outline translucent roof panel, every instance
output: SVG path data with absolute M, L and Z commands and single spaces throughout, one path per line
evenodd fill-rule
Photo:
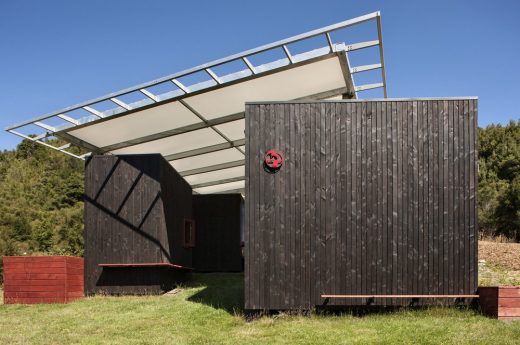
M 245 119 L 235 121 L 231 122 L 220 125 L 216 125 L 215 128 L 221 132 L 227 137 L 232 140 L 238 140 L 244 138 L 245 138 Z
M 94 154 L 132 154 L 161 153 L 193 188 L 194 193 L 219 193 L 233 191 L 243 193 L 245 174 L 245 102 L 255 102 L 357 98 L 360 92 L 382 90 L 386 98 L 386 85 L 380 13 L 375 12 L 252 49 L 85 102 L 8 127 L 8 132 L 81 159 Z M 374 26 L 356 41 L 342 33 L 362 24 Z M 71 144 L 58 147 L 50 145 L 45 139 L 51 137 L 58 137 Z M 350 64 L 349 54 L 366 50 L 371 54 L 355 54 L 356 66 Z M 68 151 L 70 145 L 81 147 L 83 154 L 74 154 Z M 362 81 L 363 85 L 355 85 L 356 80 Z
M 244 154 L 235 148 L 228 148 L 230 149 L 221 150 L 214 152 L 198 155 L 176 160 L 171 161 L 170 164 L 179 172 L 183 175 L 183 172 L 201 168 L 215 166 L 215 165 L 244 160 L 245 158 Z M 242 151 L 246 148 L 242 147 Z
M 202 185 L 208 183 L 213 183 L 221 181 L 240 177 L 244 178 L 245 170 L 244 166 L 238 166 L 240 167 L 235 167 L 194 175 L 186 176 L 185 179 L 186 181 L 196 188 L 197 185 Z
M 113 154 L 132 154 L 155 153 L 161 153 L 162 155 L 166 155 L 178 152 L 191 150 L 207 146 L 214 145 L 227 142 L 223 138 L 210 128 L 206 128 L 195 131 L 188 132 L 182 134 L 161 139 L 112 151 Z
M 331 58 L 314 63 L 268 75 L 264 77 L 251 80 L 245 83 L 240 83 L 185 99 L 187 103 L 208 119 L 213 119 L 219 117 L 244 111 L 244 103 L 250 101 L 276 101 L 291 100 L 314 95 L 346 86 L 339 59 Z
M 113 119 L 74 130 L 67 133 L 82 140 L 87 141 L 98 147 L 104 147 L 113 144 L 164 131 L 166 129 L 174 129 L 201 122 L 201 119 L 196 116 L 182 104 L 178 102 L 172 102 L 159 107 L 151 108 Z

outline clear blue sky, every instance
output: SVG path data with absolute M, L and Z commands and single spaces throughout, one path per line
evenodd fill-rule
M 479 126 L 505 122 L 520 119 L 520 1 L 452 1 L 349 1 L 345 0 L 281 1 L 119 1 L 113 0 L 51 1 L 0 0 L 0 149 L 11 149 L 20 142 L 18 138 L 3 131 L 6 126 L 83 101 L 267 43 L 364 14 L 381 10 L 389 97 L 479 96 Z

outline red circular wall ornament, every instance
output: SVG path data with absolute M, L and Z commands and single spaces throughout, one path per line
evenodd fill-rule
M 276 149 L 271 149 L 267 151 L 266 152 L 264 156 L 264 168 L 267 172 L 271 173 L 275 173 L 276 172 L 280 169 L 283 164 L 284 160 L 283 153 L 280 151 Z

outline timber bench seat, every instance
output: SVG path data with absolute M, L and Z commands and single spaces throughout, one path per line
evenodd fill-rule
M 320 295 L 324 300 L 323 305 L 328 305 L 331 299 L 366 299 L 368 305 L 372 304 L 376 298 L 379 299 L 408 299 L 412 300 L 412 304 L 416 302 L 420 299 L 454 299 L 457 301 L 461 301 L 464 299 L 475 298 L 479 298 L 479 294 L 441 294 L 435 295 L 431 294 L 397 295 L 390 294 L 382 295 L 384 294 L 379 295 L 375 294 L 371 295 L 366 294 L 352 295 L 343 295 L 325 294 Z
M 406 298 L 410 299 L 429 298 L 479 298 L 479 295 L 469 294 L 446 294 L 442 295 L 321 295 L 322 298 L 347 298 L 345 299 L 352 298 Z
M 116 268 L 131 267 L 164 267 L 183 270 L 192 270 L 192 268 L 179 265 L 170 263 L 129 263 L 131 264 L 125 263 L 101 263 L 103 264 L 98 264 L 99 267 Z

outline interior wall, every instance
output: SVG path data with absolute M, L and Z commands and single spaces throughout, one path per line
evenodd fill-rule
M 241 194 L 212 194 L 208 195 L 193 195 L 193 208 L 196 230 L 196 244 L 193 250 L 193 265 L 195 270 L 203 272 L 241 272 L 243 269 L 243 260 L 241 244 L 241 208 L 243 204 L 243 199 Z

